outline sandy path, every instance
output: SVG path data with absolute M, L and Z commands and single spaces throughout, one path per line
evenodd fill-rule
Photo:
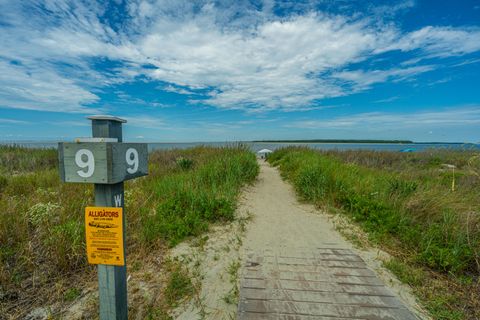
M 256 187 L 248 191 L 245 207 L 253 214 L 253 220 L 248 226 L 244 243 L 245 251 L 280 247 L 290 248 L 307 247 L 316 247 L 320 244 L 334 244 L 348 248 L 352 248 L 351 244 L 342 238 L 325 216 L 318 214 L 312 206 L 299 203 L 291 186 L 282 180 L 276 168 L 271 167 L 267 163 L 260 161 L 261 170 Z
M 298 202 L 294 191 L 290 184 L 283 181 L 277 169 L 260 160 L 261 171 L 256 186 L 246 191 L 245 198 L 242 206 L 254 216 L 247 228 L 244 243 L 241 252 L 242 265 L 246 264 L 249 256 L 253 252 L 257 254 L 264 252 L 280 252 L 284 256 L 295 256 L 321 247 L 342 248 L 352 251 L 363 259 L 369 268 L 399 299 L 405 306 L 420 318 L 427 318 L 417 303 L 409 288 L 398 281 L 387 270 L 382 267 L 382 259 L 389 258 L 386 254 L 374 249 L 366 249 L 358 250 L 339 233 L 335 228 L 336 223 L 327 215 L 320 212 L 312 206 Z
M 177 258 L 189 269 L 198 288 L 197 295 L 172 312 L 175 319 L 235 319 L 237 311 L 235 288 L 235 277 L 238 277 L 252 252 L 270 254 L 275 251 L 287 256 L 302 255 L 312 249 L 320 247 L 339 248 L 350 250 L 361 257 L 368 267 L 408 308 L 424 319 L 428 319 L 416 302 L 408 287 L 402 284 L 382 266 L 382 260 L 388 259 L 388 255 L 376 249 L 357 249 L 336 230 L 336 226 L 350 230 L 356 229 L 340 215 L 333 216 L 325 214 L 307 204 L 299 203 L 291 186 L 282 180 L 277 169 L 260 160 L 260 174 L 255 184 L 246 188 L 241 196 L 236 220 L 230 224 L 214 226 L 211 231 L 204 237 L 205 241 L 198 239 L 193 242 L 184 242 L 171 251 L 171 258 Z

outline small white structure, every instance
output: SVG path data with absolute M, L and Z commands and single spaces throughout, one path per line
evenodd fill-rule
M 274 152 L 271 150 L 267 149 L 263 149 L 257 152 L 257 154 L 261 157 L 259 158 L 265 159 L 266 159 L 266 158 L 268 154 Z

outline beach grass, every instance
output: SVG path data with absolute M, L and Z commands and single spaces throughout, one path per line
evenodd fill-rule
M 89 184 L 68 184 L 59 182 L 57 151 L 50 149 L 30 149 L 18 147 L 4 146 L 0 148 L 0 206 L 2 210 L 0 217 L 0 313 L 14 318 L 23 316 L 35 306 L 44 306 L 72 296 L 82 284 L 82 275 L 86 279 L 94 277 L 95 268 L 87 264 L 85 252 L 84 208 L 94 204 L 93 186 Z M 185 150 L 156 151 L 149 155 L 149 176 L 125 182 L 125 210 L 127 222 L 127 250 L 131 264 L 156 250 L 165 251 L 166 246 L 172 246 L 189 237 L 198 235 L 208 230 L 210 223 L 222 223 L 233 219 L 238 196 L 241 186 L 253 182 L 259 171 L 254 154 L 241 145 L 221 148 L 199 147 Z M 71 278 L 81 282 L 72 290 Z
M 435 319 L 476 319 L 480 317 L 480 285 L 479 281 L 480 267 L 480 198 L 477 193 L 480 188 L 480 169 L 477 151 L 428 150 L 423 152 L 409 153 L 369 151 L 316 151 L 305 148 L 284 148 L 269 155 L 269 162 L 278 166 L 283 176 L 293 184 L 298 195 L 304 200 L 323 208 L 334 207 L 338 208 L 367 231 L 371 240 L 393 255 L 396 261 L 385 264 L 403 280 L 413 286 Z

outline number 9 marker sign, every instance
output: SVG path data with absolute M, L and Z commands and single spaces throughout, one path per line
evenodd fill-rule
M 77 143 L 59 143 L 59 153 L 60 173 L 61 177 L 64 182 L 94 183 L 105 184 L 112 184 L 146 175 L 148 174 L 148 155 L 147 144 L 141 143 L 96 142 L 79 142 Z
M 126 152 L 126 162 L 129 167 L 127 168 L 127 172 L 130 174 L 135 174 L 138 170 L 139 164 L 138 153 L 136 149 L 134 148 L 128 148 Z
M 93 154 L 90 150 L 86 149 L 81 149 L 76 152 L 75 157 L 75 164 L 80 168 L 82 168 L 82 170 L 78 170 L 77 172 L 80 177 L 87 178 L 92 176 L 94 172 L 95 168 L 94 162 L 94 158 Z M 86 157 L 86 160 L 82 160 L 84 159 L 81 157 Z M 85 170 L 84 172 L 83 168 L 87 168 L 86 172 Z

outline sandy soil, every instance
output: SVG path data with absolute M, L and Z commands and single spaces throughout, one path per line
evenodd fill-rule
M 238 284 L 238 271 L 240 267 L 240 249 L 242 245 L 245 231 L 250 215 L 242 204 L 237 210 L 235 222 L 224 225 L 216 225 L 206 236 L 187 242 L 182 243 L 171 250 L 170 259 L 178 259 L 188 269 L 193 281 L 196 292 L 193 297 L 174 310 L 172 316 L 176 319 L 192 320 L 197 319 L 235 319 L 237 310 Z M 246 199 L 242 199 L 240 203 L 245 203 Z
M 175 317 L 179 319 L 235 319 L 236 304 L 225 302 L 225 296 L 232 292 L 231 270 L 229 266 L 239 261 L 243 265 L 248 254 L 253 251 L 281 249 L 284 253 L 291 249 L 293 254 L 300 248 L 313 248 L 324 245 L 348 248 L 356 252 L 378 276 L 399 298 L 407 307 L 422 319 L 429 319 L 417 302 L 409 287 L 401 283 L 386 269 L 382 267 L 382 262 L 389 259 L 389 255 L 380 250 L 363 245 L 360 249 L 345 238 L 345 232 L 337 231 L 347 229 L 349 234 L 355 233 L 356 237 L 365 237 L 360 230 L 343 217 L 324 213 L 310 205 L 298 202 L 292 187 L 282 180 L 278 171 L 260 159 L 261 171 L 257 182 L 243 192 L 238 211 L 241 220 L 229 225 L 216 227 L 201 247 L 190 244 L 184 244 L 174 249 L 173 255 L 179 257 L 188 263 L 190 271 L 196 270 L 198 282 L 200 299 L 193 299 L 183 307 L 176 310 Z M 251 219 L 243 233 L 246 215 L 251 215 Z M 225 249 L 225 245 L 230 246 L 229 250 Z

